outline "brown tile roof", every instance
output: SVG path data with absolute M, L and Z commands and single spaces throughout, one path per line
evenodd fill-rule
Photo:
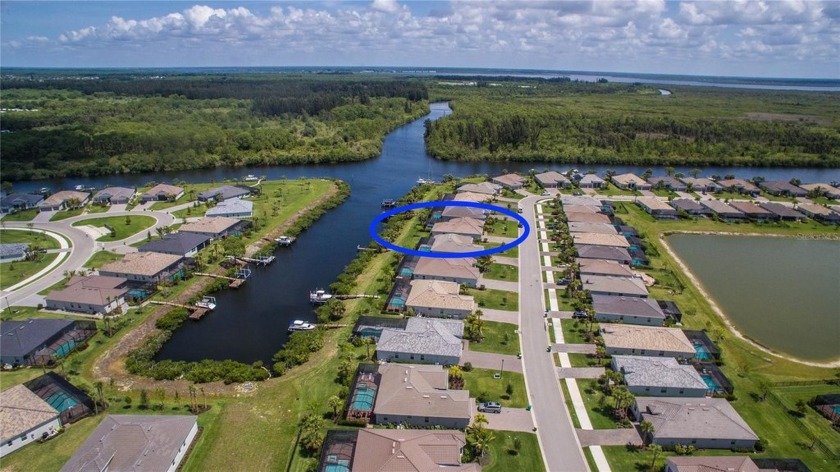
M 449 233 L 435 236 L 432 241 L 431 248 L 433 251 L 444 252 L 471 252 L 484 250 L 484 247 L 479 245 L 473 244 L 472 239 L 468 237 L 455 234 L 447 234 Z
M 632 173 L 628 173 L 624 174 L 616 175 L 611 178 L 612 182 L 618 185 L 625 185 L 634 184 L 638 186 L 651 186 L 645 181 L 640 177 Z
M 643 349 L 647 351 L 665 351 L 683 353 L 688 357 L 693 357 L 695 353 L 694 346 L 681 330 L 677 328 L 652 327 L 618 324 L 601 324 L 601 334 L 604 340 L 605 347 L 610 348 L 637 349 Z
M 725 398 L 656 397 L 636 397 L 637 409 L 645 420 L 654 424 L 654 439 L 720 439 L 743 440 L 758 440 L 757 435 L 734 409 Z
M 125 278 L 101 276 L 89 276 L 87 277 L 73 277 L 63 289 L 50 292 L 46 297 L 47 302 L 53 301 L 97 305 L 105 305 L 123 296 L 129 291 L 125 288 L 115 288 L 127 282 Z
M 491 200 L 493 195 L 466 191 L 457 193 L 453 198 L 454 201 L 462 201 L 481 202 L 485 202 Z
M 465 184 L 458 187 L 457 191 L 458 193 L 465 192 L 470 192 L 489 195 L 494 195 L 499 192 L 501 187 L 497 184 L 490 182 L 482 182 L 477 184 Z
M 668 457 L 665 462 L 672 472 L 760 472 L 761 470 L 753 461 L 749 456 L 703 456 L 701 457 Z M 769 469 L 775 472 L 777 469 Z
M 23 385 L 17 385 L 1 392 L 0 395 L 0 442 L 4 443 L 40 425 L 58 417 L 59 412 Z
M 752 192 L 760 190 L 753 184 L 745 180 L 735 178 L 737 179 L 732 179 L 720 180 L 716 182 L 724 188 L 740 188 L 746 191 Z
M 618 234 L 618 232 L 612 224 L 607 223 L 575 222 L 569 222 L 568 226 L 570 233 L 584 233 L 607 234 Z
M 156 197 L 160 194 L 173 195 L 177 195 L 185 191 L 182 187 L 166 184 L 157 184 L 150 189 L 144 193 L 144 196 Z
M 472 296 L 464 295 L 459 294 L 459 283 L 434 280 L 413 280 L 411 283 L 411 289 L 406 301 L 406 306 L 413 306 L 434 308 L 472 311 L 475 307 L 475 303 Z
M 769 217 L 773 215 L 773 213 L 767 210 L 766 210 L 755 204 L 750 202 L 736 201 L 731 201 L 729 205 L 739 211 L 749 216 L 757 216 L 759 217 L 764 216 Z
M 421 257 L 413 271 L 415 275 L 456 278 L 471 279 L 478 279 L 480 276 L 480 271 L 475 265 L 476 260 L 473 258 L 437 258 Z
M 511 173 L 491 178 L 493 181 L 501 184 L 514 186 L 517 185 L 525 185 L 525 178 L 517 174 Z
M 373 412 L 378 416 L 396 415 L 418 417 L 454 418 L 469 419 L 471 412 L 469 390 L 448 390 L 448 372 L 440 365 L 418 365 L 390 363 L 379 366 L 381 378 Z
M 127 253 L 122 260 L 109 263 L 104 265 L 99 269 L 100 273 L 113 273 L 130 274 L 148 276 L 154 276 L 171 266 L 181 261 L 184 257 L 173 255 L 150 252 Z
M 589 233 L 574 233 L 572 234 L 575 245 L 583 245 L 606 246 L 626 248 L 630 247 L 630 244 L 625 237 L 618 235 L 599 234 Z
M 182 225 L 179 229 L 180 232 L 189 232 L 213 234 L 219 234 L 240 223 L 240 219 L 225 217 L 204 217 L 197 221 L 185 224 Z
M 545 185 L 558 184 L 566 184 L 570 182 L 566 176 L 558 172 L 554 171 L 550 171 L 538 174 L 533 177 L 541 184 Z
M 583 274 L 581 278 L 582 280 L 582 288 L 590 291 L 594 293 L 602 292 L 603 293 L 615 293 L 629 295 L 636 295 L 646 297 L 649 292 L 641 279 L 634 277 L 625 277 L 607 276 Z
M 483 232 L 483 221 L 482 221 L 467 217 L 465 218 L 456 218 L 449 221 L 437 223 L 432 227 L 432 233 L 449 233 L 473 235 L 476 237 L 480 237 Z
M 609 216 L 601 213 L 591 212 L 578 212 L 566 211 L 566 218 L 569 223 L 577 222 L 584 223 L 605 223 L 609 224 L 610 220 Z
M 636 200 L 637 203 L 644 207 L 654 210 L 673 212 L 675 211 L 672 207 L 665 202 L 656 197 L 638 197 Z
M 834 214 L 829 208 L 819 205 L 807 203 L 803 203 L 798 205 L 798 209 L 802 210 L 807 214 L 823 216 L 831 216 Z
M 40 203 L 39 206 L 54 206 L 75 198 L 82 202 L 89 198 L 90 194 L 86 192 L 67 190 L 63 190 L 51 195 Z
M 448 218 L 456 218 L 467 217 L 479 220 L 484 220 L 488 217 L 487 211 L 479 208 L 455 206 L 446 206 L 441 214 L 441 216 Z
M 579 258 L 575 261 L 579 264 L 581 274 L 596 274 L 629 277 L 633 277 L 634 275 L 632 271 L 628 266 L 612 260 L 596 259 L 585 259 Z
M 353 459 L 353 470 L 385 472 L 437 472 L 441 470 L 456 472 L 480 472 L 480 466 L 476 463 L 461 464 L 461 451 L 465 444 L 464 432 L 453 430 L 436 430 L 361 429 L 358 433 Z

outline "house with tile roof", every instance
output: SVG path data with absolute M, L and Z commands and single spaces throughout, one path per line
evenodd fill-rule
M 30 318 L 26 320 L 20 320 L 0 321 L 0 364 L 19 365 L 36 365 L 48 361 L 54 347 L 65 340 L 71 340 L 80 343 L 97 333 L 95 325 L 92 321 L 65 319 Z M 66 345 L 62 344 L 59 348 L 66 351 Z
M 100 275 L 125 278 L 131 282 L 156 283 L 175 280 L 183 275 L 182 267 L 185 259 L 181 256 L 151 252 L 136 252 L 127 254 L 120 260 L 105 264 L 98 271 Z
M 711 210 L 703 206 L 697 201 L 690 199 L 675 199 L 670 202 L 671 206 L 678 211 L 684 211 L 690 215 L 697 216 L 705 216 L 713 214 Z
M 735 179 L 726 179 L 717 181 L 717 184 L 726 190 L 733 191 L 743 194 L 748 194 L 754 196 L 760 194 L 760 189 L 752 183 L 743 179 L 733 178 Z
M 249 196 L 256 192 L 255 188 L 239 186 L 224 185 L 219 187 L 213 188 L 199 193 L 197 197 L 198 201 L 203 202 L 211 201 L 220 202 L 235 198 L 241 198 Z
M 632 173 L 623 174 L 612 176 L 611 180 L 614 185 L 620 189 L 625 190 L 651 190 L 651 184 L 650 184 L 640 177 Z
M 804 203 L 797 206 L 797 210 L 809 217 L 821 222 L 830 223 L 840 223 L 840 214 L 834 212 L 828 208 L 823 206 L 810 203 Z
M 776 220 L 779 218 L 774 213 L 770 212 L 751 202 L 741 201 L 731 201 L 729 205 L 742 213 L 748 218 L 761 221 Z
M 637 421 L 650 421 L 655 428 L 651 436 L 651 442 L 662 446 L 693 445 L 699 449 L 726 449 L 753 448 L 759 438 L 746 422 L 724 398 L 642 397 L 637 397 L 632 411 Z
M 92 201 L 97 204 L 127 204 L 133 199 L 136 194 L 136 188 L 124 187 L 106 187 L 95 194 Z
M 647 178 L 647 182 L 652 185 L 652 188 L 660 188 L 675 191 L 683 192 L 687 190 L 687 187 L 685 183 L 673 177 L 667 176 L 658 176 L 654 177 Z
M 827 183 L 810 183 L 806 184 L 801 184 L 798 186 L 802 188 L 809 192 L 816 192 L 829 198 L 840 199 L 840 189 Z
M 626 248 L 607 246 L 584 245 L 574 245 L 577 252 L 577 257 L 581 259 L 596 259 L 611 260 L 623 264 L 630 265 L 633 261 L 633 259 Z
M 436 236 L 446 234 L 453 234 L 468 237 L 474 240 L 478 239 L 482 236 L 484 223 L 483 221 L 467 217 L 468 218 L 456 218 L 449 221 L 435 223 L 432 228 L 431 232 L 432 236 Z
M 437 258 L 421 257 L 413 270 L 413 278 L 416 280 L 437 280 L 455 282 L 459 284 L 474 287 L 476 286 L 481 275 L 479 269 L 475 266 L 476 261 L 475 258 Z
M 683 183 L 685 183 L 687 188 L 690 187 L 693 191 L 703 193 L 713 192 L 718 192 L 724 189 L 714 181 L 708 178 L 703 178 L 685 177 L 681 179 Z
M 678 214 L 677 210 L 664 201 L 656 197 L 638 197 L 636 200 L 637 205 L 643 209 L 647 213 L 656 218 L 676 218 Z
M 453 282 L 434 280 L 412 280 L 410 284 L 411 288 L 405 303 L 406 308 L 411 308 L 419 315 L 437 317 L 451 317 L 463 319 L 476 309 L 476 305 L 473 296 L 460 294 L 460 284 Z
M 486 202 L 492 200 L 493 196 L 489 194 L 485 194 L 474 192 L 458 192 L 451 200 L 458 201 L 481 202 Z
M 474 238 L 449 233 L 445 233 L 432 237 L 431 250 L 435 252 L 451 252 L 456 253 L 481 251 L 485 249 L 484 247 L 473 243 Z
M 749 456 L 698 456 L 694 457 L 684 456 L 676 456 L 672 457 L 667 457 L 664 472 L 780 472 L 777 468 L 768 469 L 761 469 Z
M 778 196 L 799 197 L 805 197 L 808 195 L 808 191 L 798 186 L 785 181 L 780 181 L 763 181 L 759 183 L 759 187 L 772 195 Z
M 0 198 L 0 213 L 7 213 L 25 210 L 38 207 L 39 203 L 43 201 L 43 195 L 16 193 Z
M 657 357 L 614 355 L 611 360 L 612 367 L 615 372 L 620 373 L 629 391 L 635 395 L 644 396 L 686 397 L 703 398 L 708 394 L 709 388 L 696 369 L 691 365 L 680 364 L 674 357 Z
M 252 201 L 244 200 L 237 198 L 232 198 L 227 200 L 222 201 L 206 211 L 205 216 L 210 217 L 245 218 L 252 218 L 253 214 L 253 207 L 254 203 Z
M 634 277 L 635 275 L 628 265 L 619 263 L 613 260 L 601 259 L 589 259 L 577 258 L 575 262 L 578 264 L 581 276 L 597 275 L 604 276 L 627 277 Z
M 71 190 L 65 190 L 54 193 L 37 204 L 40 211 L 57 211 L 65 209 L 76 208 L 83 206 L 90 200 L 90 193 L 86 192 Z
M 204 217 L 197 221 L 184 224 L 179 228 L 179 232 L 186 233 L 194 233 L 208 236 L 212 239 L 221 239 L 230 236 L 237 236 L 248 226 L 248 222 L 234 218 L 222 217 Z
M 641 278 L 632 277 L 625 277 L 590 275 L 581 276 L 582 289 L 587 290 L 593 295 L 604 295 L 624 297 L 633 297 L 648 298 L 648 291 Z
M 381 376 L 373 411 L 375 424 L 405 424 L 418 427 L 430 427 L 437 426 L 445 428 L 463 429 L 467 427 L 471 419 L 471 401 L 468 390 L 449 390 L 448 385 L 448 372 L 440 365 L 420 365 L 396 363 L 388 363 L 379 366 L 378 372 Z
M 607 186 L 607 182 L 602 178 L 594 174 L 587 174 L 582 177 L 578 183 L 579 188 L 604 188 Z
M 555 171 L 550 171 L 537 174 L 534 177 L 537 183 L 544 188 L 568 188 L 572 185 L 570 180 L 564 175 Z
M 483 182 L 475 184 L 471 183 L 461 185 L 457 189 L 457 193 L 468 192 L 476 193 L 493 196 L 499 193 L 501 189 L 500 185 L 490 182 Z
M 0 245 L 0 263 L 12 262 L 25 259 L 29 253 L 29 243 L 5 243 Z
M 58 411 L 23 385 L 17 385 L 3 391 L 0 395 L 0 457 L 3 457 L 27 445 L 35 443 L 45 435 L 49 435 L 58 431 L 61 427 Z
M 629 248 L 631 245 L 625 237 L 619 235 L 613 234 L 576 233 L 572 234 L 575 246 L 581 245 L 594 246 L 603 246 L 623 248 Z
M 100 318 L 106 315 L 126 313 L 128 307 L 125 298 L 128 291 L 126 278 L 91 275 L 93 276 L 73 276 L 62 289 L 51 291 L 45 298 L 46 308 L 50 310 L 60 310 L 93 315 Z
M 609 216 L 605 214 L 596 212 L 579 212 L 565 211 L 566 218 L 568 223 L 597 223 L 612 224 Z
M 61 468 L 61 472 L 85 472 L 93 470 L 132 471 L 160 471 L 173 472 L 177 471 L 198 433 L 197 417 L 185 415 L 108 415 L 76 451 L 67 463 Z
M 615 226 L 609 223 L 600 223 L 578 222 L 568 222 L 568 229 L 570 233 L 586 233 L 609 234 L 614 235 L 619 233 Z
M 746 218 L 746 215 L 722 201 L 718 200 L 701 200 L 700 204 L 707 208 L 721 219 L 726 220 L 742 220 Z
M 446 206 L 441 214 L 441 221 L 449 221 L 458 218 L 470 218 L 482 221 L 488 217 L 489 211 L 479 208 L 473 207 L 451 206 Z
M 593 308 L 599 321 L 616 322 L 639 325 L 652 326 L 662 326 L 666 317 L 656 300 L 648 298 L 615 296 L 592 294 Z
M 763 209 L 772 213 L 779 219 L 785 221 L 800 221 L 805 219 L 805 215 L 790 207 L 777 202 L 763 202 L 758 205 Z
M 659 357 L 674 357 L 680 359 L 690 359 L 696 356 L 695 347 L 682 330 L 675 328 L 653 327 L 619 324 L 600 324 L 601 333 L 607 353 L 611 355 L 637 355 Z
M 194 257 L 199 251 L 207 246 L 211 240 L 210 236 L 198 233 L 184 232 L 175 232 L 163 236 L 163 238 L 150 241 L 138 248 L 139 252 L 153 252 L 180 256 L 185 257 Z
M 526 183 L 526 179 L 520 175 L 513 173 L 511 173 L 491 178 L 493 179 L 490 180 L 494 183 L 510 190 L 517 190 L 523 187 Z
M 143 202 L 156 201 L 174 201 L 180 199 L 184 194 L 184 189 L 178 186 L 166 184 L 157 184 L 143 194 L 141 198 Z
M 376 346 L 377 360 L 389 362 L 393 360 L 445 365 L 459 365 L 462 352 L 462 343 L 463 323 L 459 320 L 448 320 L 428 318 L 411 317 L 405 329 L 383 328 Z

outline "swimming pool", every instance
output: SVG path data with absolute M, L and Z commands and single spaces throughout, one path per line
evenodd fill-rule
M 840 415 L 840 405 L 834 405 L 833 408 L 834 413 L 838 415 Z
M 693 343 L 695 350 L 697 359 L 704 360 L 712 359 L 712 356 L 704 345 L 699 343 Z
M 701 374 L 701 377 L 706 384 L 710 392 L 714 393 L 722 390 L 722 388 L 712 374 Z
M 327 463 L 324 468 L 325 472 L 350 472 L 349 464 L 349 460 L 336 460 L 336 463 Z
M 407 267 L 403 267 L 400 271 L 400 275 L 406 277 L 410 277 L 413 275 L 413 271 L 412 269 Z
M 78 404 L 78 401 L 65 392 L 63 391 L 52 395 L 44 400 L 54 408 L 60 412 L 70 409 Z
M 405 306 L 405 297 L 401 295 L 397 296 L 394 296 L 391 300 L 390 305 L 394 307 L 401 307 Z
M 71 353 L 77 344 L 77 342 L 72 339 L 60 345 L 54 352 L 54 356 L 59 357 L 64 357 Z
M 355 410 L 369 411 L 373 409 L 374 400 L 376 393 L 376 389 L 364 385 L 360 386 L 357 386 L 352 403 L 351 408 Z

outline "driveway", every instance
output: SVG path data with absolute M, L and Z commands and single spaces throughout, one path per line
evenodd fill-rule
M 46 223 L 57 213 L 54 211 L 42 211 L 37 214 L 31 221 L 33 223 Z
M 485 285 L 485 288 L 505 291 L 516 292 L 518 291 L 518 283 L 516 282 L 504 281 L 492 279 L 487 279 L 482 276 L 479 278 L 478 285 Z
M 549 311 L 548 313 L 548 317 L 552 318 L 565 319 L 572 319 L 573 313 L 574 312 L 568 311 Z
M 507 431 L 532 432 L 534 427 L 533 422 L 532 413 L 523 408 L 512 408 L 504 407 L 500 413 L 484 413 L 488 420 L 487 427 L 492 430 Z M 475 412 L 478 413 L 476 405 Z
M 552 347 L 552 352 L 576 353 L 589 354 L 594 354 L 596 349 L 596 344 L 553 344 Z
M 635 427 L 632 428 L 589 430 L 576 429 L 576 432 L 582 447 L 591 446 L 622 446 L 630 444 L 637 445 L 642 445 L 642 441 L 639 433 Z
M 485 369 L 498 370 L 502 369 L 502 364 L 505 371 L 522 373 L 522 363 L 516 356 L 482 352 L 472 351 L 465 349 L 462 354 L 461 359 L 461 365 L 467 362 L 471 363 L 473 367 Z
M 559 378 L 573 378 L 596 379 L 605 373 L 605 367 L 592 367 L 578 368 L 574 367 L 568 368 L 558 367 L 557 371 Z
M 127 204 L 112 204 L 108 210 L 107 213 L 112 213 L 125 212 L 127 207 Z

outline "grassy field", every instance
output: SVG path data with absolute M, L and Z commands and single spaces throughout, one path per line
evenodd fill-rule
M 89 214 L 105 213 L 106 212 L 110 209 L 110 206 L 106 205 L 97 205 L 92 204 L 88 205 L 86 213 Z
M 3 244 L 18 243 L 27 243 L 31 245 L 36 245 L 43 249 L 56 249 L 60 248 L 59 242 L 55 239 L 39 232 L 31 232 L 24 230 L 7 230 L 0 230 L 0 240 Z
M 587 326 L 587 322 L 583 321 L 565 319 L 561 319 L 561 325 L 563 329 L 563 334 L 565 342 L 571 344 L 582 344 L 586 342 L 584 337 Z M 596 333 L 599 328 L 598 323 L 593 323 L 591 330 Z
M 472 295 L 480 308 L 498 309 L 503 310 L 514 311 L 518 311 L 518 293 L 493 289 L 480 290 L 471 288 L 467 288 L 465 294 Z
M 81 215 L 84 213 L 85 209 L 84 207 L 76 208 L 77 209 L 67 210 L 55 211 L 49 221 L 53 221 L 54 222 Z
M 5 289 L 14 285 L 36 274 L 47 266 L 58 257 L 58 254 L 42 254 L 42 258 L 37 261 L 30 261 L 24 260 L 12 262 L 8 262 L 0 264 L 0 289 Z
M 499 401 L 503 407 L 524 408 L 529 404 L 523 374 L 514 372 L 503 371 L 500 379 L 493 376 L 501 371 L 494 369 L 481 369 L 475 368 L 468 372 L 463 372 L 465 383 L 465 389 L 470 391 L 470 396 L 477 399 L 484 397 L 485 401 Z M 512 395 L 506 394 L 508 385 L 512 386 Z
M 592 424 L 594 429 L 614 429 L 619 427 L 612 417 L 610 411 L 611 407 L 614 403 L 612 396 L 607 396 L 598 388 L 596 380 L 592 379 L 578 379 L 577 383 L 582 395 L 588 416 Z
M 514 239 L 518 237 L 518 223 L 510 220 L 500 220 L 494 219 L 492 222 L 485 224 L 484 229 L 485 235 L 505 237 Z
M 30 221 L 38 214 L 38 210 L 33 208 L 33 209 L 24 210 L 3 216 L 2 221 L 17 222 L 25 222 Z
M 535 434 L 530 433 L 503 431 L 494 431 L 495 438 L 490 444 L 489 452 L 490 460 L 481 468 L 485 472 L 502 472 L 519 471 L 536 472 L 545 471 L 539 446 L 538 440 Z M 519 451 L 514 450 L 514 438 L 519 438 L 521 446 Z
M 74 227 L 82 226 L 107 227 L 113 229 L 113 237 L 110 233 L 96 239 L 99 241 L 104 242 L 117 241 L 130 237 L 155 225 L 156 219 L 149 216 L 135 215 L 125 216 L 103 217 L 87 219 L 73 223 Z
M 177 218 L 186 218 L 203 216 L 208 209 L 207 204 L 202 203 L 197 206 L 190 206 L 187 208 L 179 210 L 172 212 L 172 215 Z
M 514 266 L 504 264 L 492 263 L 483 275 L 485 278 L 489 279 L 516 282 L 518 281 L 518 268 Z
M 511 248 L 499 253 L 492 255 L 497 256 L 517 258 L 519 253 L 518 250 L 518 246 Z M 489 249 L 498 247 L 502 246 L 502 243 L 490 242 L 486 243 L 481 244 L 485 249 Z
M 470 350 L 482 352 L 490 352 L 494 353 L 514 355 L 520 352 L 519 338 L 516 332 L 518 326 L 508 323 L 504 323 L 488 321 L 484 321 L 482 331 L 484 337 L 481 343 L 470 342 Z
M 123 259 L 123 255 L 115 253 L 108 251 L 99 251 L 92 255 L 88 260 L 83 266 L 89 269 L 98 269 L 108 263 Z

